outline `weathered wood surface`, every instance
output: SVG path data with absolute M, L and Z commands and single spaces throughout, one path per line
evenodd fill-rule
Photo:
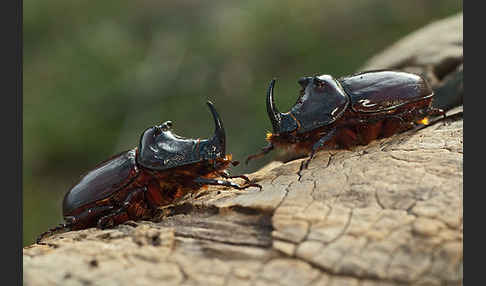
M 286 163 L 274 162 L 248 177 L 258 180 L 264 190 L 253 188 L 243 191 L 213 187 L 188 198 L 183 203 L 163 209 L 159 217 L 153 221 L 131 222 L 109 230 L 90 229 L 57 234 L 45 240 L 49 245 L 34 245 L 23 248 L 24 285 L 368 285 L 461 285 L 463 258 L 463 120 L 460 114 L 420 130 L 408 132 L 349 150 L 320 151 L 299 180 L 296 173 L 302 160 L 296 160 Z M 447 77 L 443 77 L 434 86 L 442 85 Z M 450 110 L 450 114 L 462 111 L 460 107 Z

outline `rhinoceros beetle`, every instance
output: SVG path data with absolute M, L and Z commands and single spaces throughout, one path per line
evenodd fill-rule
M 215 135 L 210 139 L 189 139 L 178 136 L 171 131 L 172 122 L 168 121 L 145 130 L 141 136 L 139 146 L 131 150 L 123 152 L 101 163 L 88 173 L 66 193 L 63 202 L 63 215 L 65 223 L 44 233 L 37 239 L 38 243 L 46 235 L 63 229 L 76 230 L 96 226 L 100 228 L 108 228 L 130 220 L 150 218 L 158 207 L 174 203 L 188 193 L 196 190 L 205 185 L 220 185 L 240 189 L 244 189 L 252 186 L 262 188 L 257 184 L 251 183 L 246 176 L 230 176 L 225 169 L 231 164 L 235 166 L 239 163 L 232 160 L 231 155 L 225 153 L 225 131 L 221 120 L 212 103 L 208 101 L 207 103 L 215 121 Z M 224 178 L 242 178 L 247 182 L 241 186 L 226 180 L 214 179 L 220 176 Z
M 280 113 L 275 105 L 273 92 L 275 83 L 275 78 L 270 83 L 266 99 L 267 110 L 273 129 L 273 133 L 268 133 L 266 139 L 269 143 L 261 152 L 250 156 L 246 160 L 246 164 L 250 160 L 263 156 L 276 147 L 292 149 L 297 153 L 311 154 L 307 160 L 303 161 L 299 170 L 299 176 L 303 168 L 307 168 L 317 150 L 326 147 L 336 147 L 349 148 L 354 145 L 366 145 L 374 139 L 387 137 L 413 127 L 415 123 L 427 124 L 427 116 L 440 115 L 445 116 L 445 111 L 431 106 L 434 93 L 426 81 L 418 75 L 399 71 L 377 70 L 355 74 L 351 76 L 335 79 L 329 75 L 324 75 L 309 77 L 302 77 L 298 82 L 301 87 L 300 94 L 294 106 L 286 113 Z

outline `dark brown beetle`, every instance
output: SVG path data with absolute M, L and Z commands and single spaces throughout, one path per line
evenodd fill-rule
M 250 160 L 265 155 L 276 147 L 293 149 L 296 153 L 310 154 L 309 158 L 301 164 L 299 173 L 308 166 L 316 151 L 324 147 L 338 147 L 349 148 L 354 145 L 365 145 L 377 138 L 384 138 L 413 127 L 415 123 L 427 124 L 427 116 L 440 115 L 445 116 L 445 111 L 431 107 L 433 96 L 433 91 L 425 80 L 419 76 L 414 74 L 396 71 L 381 70 L 365 72 L 342 78 L 336 79 L 329 75 L 325 75 L 301 78 L 298 82 L 301 86 L 300 95 L 295 105 L 286 113 L 280 113 L 275 106 L 273 92 L 275 80 L 271 81 L 267 96 L 267 112 L 273 127 L 273 133 L 268 133 L 266 139 L 269 143 L 260 153 L 247 157 L 246 164 Z
M 65 223 L 42 234 L 37 240 L 37 243 L 46 235 L 62 229 L 75 230 L 96 226 L 100 228 L 107 228 L 131 220 L 150 218 L 158 207 L 171 204 L 187 194 L 205 185 L 220 185 L 240 189 L 244 189 L 252 186 L 261 188 L 260 184 L 252 184 L 246 176 L 230 176 L 225 170 L 231 165 L 239 164 L 225 153 L 225 131 L 221 120 L 212 103 L 208 101 L 208 105 L 213 115 L 216 127 L 214 136 L 210 139 L 191 139 L 183 138 L 171 132 L 172 123 L 168 121 L 162 124 L 149 128 L 143 132 L 138 148 L 123 152 L 101 163 L 88 173 L 65 195 L 63 203 L 63 214 Z M 229 181 L 214 179 L 219 176 L 226 178 L 243 178 L 247 183 L 241 186 Z

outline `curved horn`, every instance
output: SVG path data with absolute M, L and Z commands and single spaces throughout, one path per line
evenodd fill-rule
M 214 106 L 212 102 L 208 100 L 207 104 L 209 108 L 212 113 L 215 123 L 215 134 L 212 140 L 216 141 L 218 143 L 220 151 L 221 149 L 223 156 L 225 153 L 225 132 L 221 119 Z
M 274 86 L 276 80 L 272 78 L 267 94 L 267 113 L 270 119 L 273 129 L 274 133 L 278 133 L 280 129 L 281 116 L 279 111 L 278 110 L 275 105 L 273 93 Z

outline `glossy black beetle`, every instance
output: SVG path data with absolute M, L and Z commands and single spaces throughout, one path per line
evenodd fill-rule
M 260 153 L 247 157 L 246 164 L 250 160 L 264 155 L 276 147 L 293 149 L 297 153 L 310 154 L 309 158 L 301 164 L 299 173 L 306 168 L 318 149 L 329 146 L 335 146 L 347 148 L 360 144 L 365 145 L 377 138 L 387 137 L 413 127 L 415 123 L 427 124 L 427 116 L 438 115 L 445 116 L 445 112 L 439 109 L 431 107 L 433 96 L 433 91 L 425 80 L 418 75 L 396 71 L 381 70 L 364 72 L 347 77 L 336 79 L 329 75 L 325 75 L 301 78 L 298 82 L 301 86 L 300 95 L 295 105 L 286 113 L 280 113 L 275 106 L 273 92 L 275 80 L 271 81 L 267 96 L 267 112 L 273 128 L 273 133 L 268 133 L 266 139 L 269 143 Z
M 143 132 L 138 148 L 123 152 L 101 163 L 88 173 L 65 195 L 63 203 L 63 214 L 65 223 L 42 234 L 37 240 L 37 243 L 46 235 L 62 229 L 75 230 L 95 226 L 102 228 L 107 228 L 131 220 L 150 218 L 158 207 L 174 203 L 188 193 L 194 191 L 204 185 L 220 185 L 239 189 L 243 189 L 253 186 L 261 188 L 260 184 L 252 184 L 246 176 L 231 176 L 224 170 L 230 166 L 239 164 L 225 153 L 225 131 L 221 120 L 212 103 L 208 101 L 208 105 L 213 115 L 216 127 L 214 136 L 210 139 L 191 139 L 183 138 L 171 132 L 172 123 L 168 121 L 162 124 L 149 128 Z M 218 175 L 225 178 L 243 178 L 247 183 L 241 186 L 226 180 L 217 180 Z

